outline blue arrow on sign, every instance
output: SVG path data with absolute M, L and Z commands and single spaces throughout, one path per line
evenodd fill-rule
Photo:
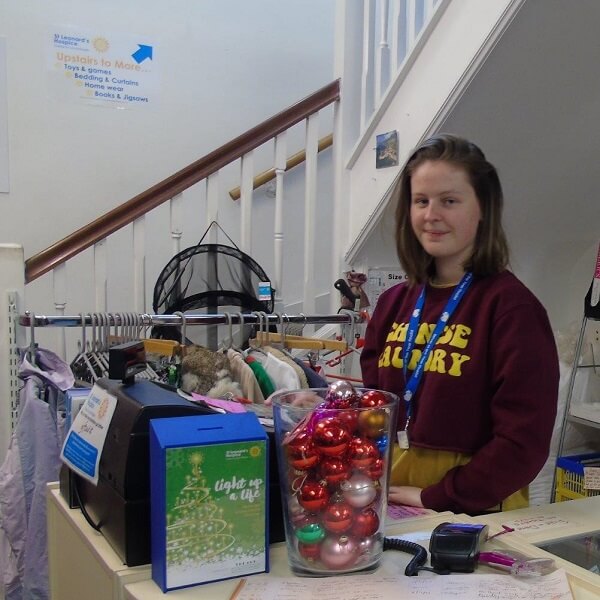
M 138 64 L 142 62 L 146 59 L 152 60 L 152 56 L 153 50 L 152 46 L 138 44 L 139 49 L 131 55 L 132 57 Z

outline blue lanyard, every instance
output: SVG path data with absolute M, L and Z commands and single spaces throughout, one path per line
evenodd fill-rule
M 423 287 L 409 321 L 403 353 L 403 368 L 406 382 L 404 394 L 404 399 L 407 404 L 407 427 L 412 413 L 412 399 L 421 381 L 427 359 L 430 353 L 453 313 L 468 289 L 473 279 L 472 273 L 465 274 L 449 299 L 424 349 L 412 376 L 408 380 L 408 365 L 415 343 L 415 339 L 419 328 L 422 311 L 425 300 L 425 284 Z

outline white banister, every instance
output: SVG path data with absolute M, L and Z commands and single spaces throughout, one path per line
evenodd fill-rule
M 275 156 L 274 164 L 275 168 L 275 184 L 276 188 L 275 195 L 274 241 L 274 264 L 275 280 L 273 285 L 275 289 L 275 301 L 276 311 L 280 310 L 283 302 L 283 259 L 284 243 L 283 220 L 283 192 L 284 178 L 286 166 L 286 134 L 285 132 L 275 137 L 275 146 L 274 150 Z
M 133 221 L 133 291 L 134 309 L 138 312 L 142 313 L 146 312 L 145 285 L 146 281 L 145 256 L 145 215 Z
M 218 222 L 219 190 L 219 171 L 208 176 L 206 183 L 206 223 Z M 217 228 L 211 227 L 207 234 L 207 238 L 204 243 L 217 243 Z
M 169 202 L 170 206 L 170 226 L 173 252 L 173 256 L 177 255 L 181 250 L 181 241 L 183 230 L 183 195 L 180 193 L 171 198 Z
M 364 7 L 363 52 L 361 94 L 361 130 L 363 130 L 367 121 L 374 109 L 374 51 L 375 29 L 375 0 L 364 0 Z
M 306 139 L 305 143 L 306 153 L 305 192 L 304 252 L 304 280 L 303 313 L 315 312 L 315 268 L 316 210 L 317 170 L 318 144 L 318 126 L 319 114 L 315 113 L 306 119 Z
M 252 213 L 253 191 L 254 167 L 253 152 L 249 152 L 242 157 L 241 162 L 241 180 L 240 191 L 241 213 L 241 232 L 240 237 L 242 250 L 252 256 Z
M 67 284 L 66 263 L 64 263 L 52 270 L 53 276 L 53 286 L 54 306 L 57 315 L 64 315 L 67 302 Z M 66 332 L 64 328 L 57 330 L 57 354 L 66 361 Z
M 391 38 L 391 72 L 392 76 L 397 72 L 407 53 L 407 47 L 406 4 L 407 0 L 393 0 L 392 9 L 391 25 L 392 29 Z
M 382 96 L 390 81 L 390 50 L 388 42 L 389 4 L 389 0 L 381 0 L 379 7 L 379 22 L 380 40 L 376 55 L 375 78 L 375 105 L 379 104 Z
M 406 24 L 407 46 L 407 55 L 413 47 L 418 31 L 417 33 L 416 15 L 417 17 L 416 4 L 417 0 L 406 0 L 407 3 L 406 8 Z
M 95 300 L 95 308 L 97 312 L 106 312 L 107 308 L 107 240 L 106 239 L 94 244 L 94 278 Z

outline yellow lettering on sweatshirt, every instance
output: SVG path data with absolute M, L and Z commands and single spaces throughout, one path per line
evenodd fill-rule
M 470 356 L 454 352 L 450 353 L 443 349 L 437 348 L 430 353 L 424 367 L 424 371 L 434 372 L 442 374 L 447 374 L 451 376 L 462 376 L 462 365 L 471 359 Z M 402 347 L 398 346 L 386 345 L 378 360 L 378 368 L 385 368 L 390 367 L 398 369 L 403 369 Z M 414 371 L 422 355 L 421 349 L 413 349 L 408 366 L 408 371 Z
M 427 371 L 442 373 L 446 373 L 446 369 L 445 360 L 447 354 L 445 350 L 441 349 L 434 349 L 430 354 L 426 362 L 425 369 Z
M 452 346 L 459 348 L 465 348 L 468 343 L 468 338 L 472 332 L 472 329 L 464 325 L 460 324 L 456 324 L 455 331 L 451 341 L 448 343 Z
M 453 352 L 450 355 L 452 359 L 452 364 L 449 370 L 448 369 L 448 374 L 454 376 L 462 376 L 462 370 L 461 368 L 463 363 L 471 359 L 469 356 Z
M 389 367 L 390 365 L 390 360 L 391 346 L 386 346 L 381 354 L 379 358 L 378 365 L 379 368 L 385 367 Z
M 421 323 L 419 329 L 415 338 L 415 344 L 425 345 L 431 337 L 434 329 L 435 329 L 435 324 Z

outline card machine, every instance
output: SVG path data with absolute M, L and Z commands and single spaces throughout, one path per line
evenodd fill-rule
M 430 541 L 431 566 L 437 571 L 463 572 L 468 573 L 474 571 L 480 552 L 480 545 L 488 539 L 488 526 L 480 524 L 470 524 L 443 522 L 433 530 Z

